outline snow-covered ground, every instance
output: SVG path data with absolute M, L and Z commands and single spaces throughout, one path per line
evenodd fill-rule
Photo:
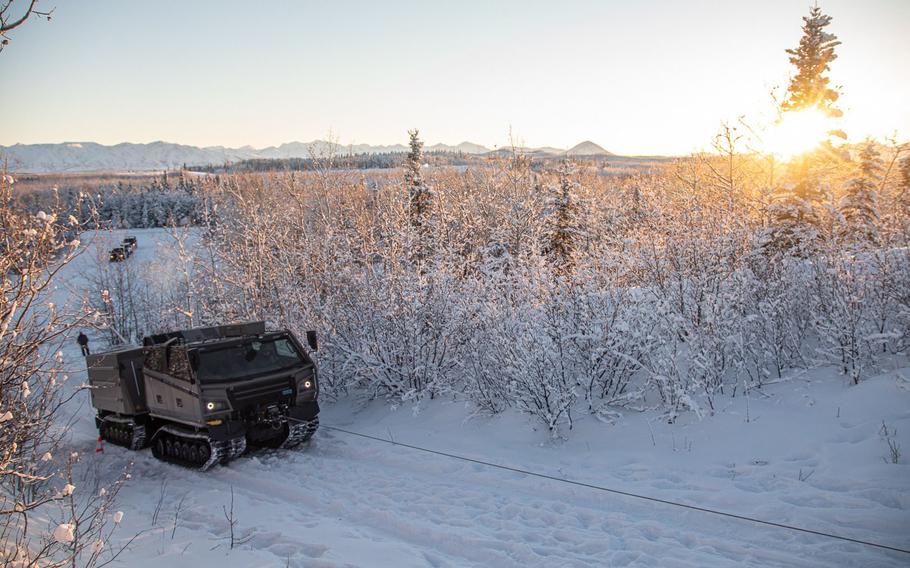
M 256 453 L 203 474 L 155 461 L 149 451 L 133 452 L 109 445 L 102 454 L 94 454 L 96 434 L 86 392 L 72 431 L 72 447 L 112 477 L 131 461 L 132 477 L 120 494 L 120 507 L 125 513 L 120 538 L 144 531 L 118 563 L 130 567 L 413 566 L 850 566 L 865 567 L 910 566 L 910 555 L 641 500 L 431 454 L 322 428 L 307 448 Z M 520 414 L 468 419 L 472 412 L 462 401 L 446 400 L 396 408 L 353 400 L 323 405 L 322 423 L 387 439 L 581 482 L 888 545 L 910 550 L 910 457 L 904 456 L 899 464 L 885 463 L 890 451 L 880 434 L 883 420 L 902 442 L 910 430 L 910 363 L 895 361 L 894 370 L 852 387 L 832 369 L 812 370 L 747 397 L 725 398 L 716 415 L 699 421 L 690 415 L 669 426 L 650 414 L 628 413 L 611 425 L 581 416 L 566 441 L 552 442 Z M 139 237 L 139 253 L 127 262 L 143 263 L 172 254 L 165 230 L 129 231 Z M 89 252 L 66 269 L 58 295 L 80 294 L 78 275 L 93 267 L 91 238 L 82 238 Z M 231 550 L 226 512 L 233 489 L 237 545 Z M 82 363 L 73 341 L 65 353 L 75 369 Z M 126 231 L 100 236 L 118 242 Z

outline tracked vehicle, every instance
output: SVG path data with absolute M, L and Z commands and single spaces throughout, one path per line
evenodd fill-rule
M 138 245 L 137 237 L 132 235 L 128 235 L 123 239 L 121 247 L 126 250 L 128 255 L 130 255 L 134 252 Z
M 121 262 L 127 259 L 127 250 L 119 246 L 112 249 L 109 254 L 109 262 Z
M 97 412 L 96 422 L 101 438 L 136 451 L 150 445 L 155 457 L 161 460 L 203 470 L 238 457 L 250 447 L 291 448 L 310 439 L 318 427 L 318 384 L 316 367 L 306 350 L 289 330 L 266 332 L 264 322 L 249 323 L 183 330 L 145 337 L 142 346 L 131 346 L 86 357 L 92 403 Z M 315 332 L 307 332 L 309 348 L 317 350 Z

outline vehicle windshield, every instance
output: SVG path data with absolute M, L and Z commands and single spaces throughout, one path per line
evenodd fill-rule
M 270 339 L 256 340 L 209 348 L 197 351 L 198 363 L 195 370 L 198 380 L 205 382 L 218 382 L 278 371 L 298 365 L 304 362 L 294 343 L 284 336 Z

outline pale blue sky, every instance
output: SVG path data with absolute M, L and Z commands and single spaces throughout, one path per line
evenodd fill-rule
M 44 7 L 57 6 L 52 22 L 33 21 L 10 35 L 13 41 L 0 55 L 0 144 L 77 141 L 104 143 L 166 141 L 197 145 L 264 146 L 325 137 L 330 129 L 342 143 L 386 144 L 407 141 L 406 129 L 418 127 L 428 143 L 472 141 L 490 146 L 507 144 L 510 127 L 519 143 L 567 147 L 588 138 L 617 153 L 686 153 L 706 146 L 721 121 L 744 114 L 755 118 L 769 107 L 769 88 L 785 84 L 790 69 L 784 49 L 796 46 L 809 2 L 801 0 L 727 1 L 692 0 L 590 1 L 301 1 L 297 2 L 41 0 Z M 910 84 L 906 56 L 910 50 L 910 0 L 822 0 L 821 7 L 835 19 L 830 28 L 843 42 L 830 77 L 843 87 L 842 105 L 851 139 L 896 132 L 910 138 Z

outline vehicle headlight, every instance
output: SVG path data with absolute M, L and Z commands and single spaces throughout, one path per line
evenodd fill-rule
M 298 404 L 305 401 L 312 400 L 316 393 L 316 379 L 315 375 L 310 375 L 310 376 L 298 378 L 297 383 L 297 396 L 296 398 Z
M 227 403 L 223 401 L 211 400 L 204 402 L 204 408 L 207 413 L 215 412 L 227 409 L 228 407 Z

